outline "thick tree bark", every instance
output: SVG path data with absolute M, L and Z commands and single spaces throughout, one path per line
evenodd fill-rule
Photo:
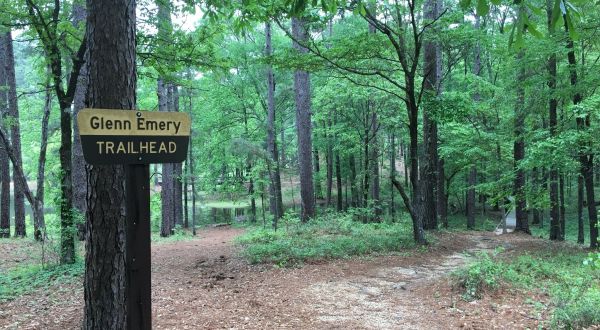
M 280 165 L 276 135 L 276 129 L 275 125 L 276 119 L 275 96 L 275 80 L 272 65 L 268 64 L 266 72 L 267 78 L 267 106 L 268 110 L 267 119 L 267 147 L 271 160 L 270 178 L 269 187 L 269 193 L 270 211 L 273 216 L 273 221 L 272 226 L 276 230 L 278 221 L 283 215 L 283 205 L 281 187 Z M 266 36 L 265 55 L 268 57 L 272 56 L 272 40 L 271 31 L 272 33 L 271 22 L 265 23 L 265 38 Z
M 127 302 L 125 284 L 128 280 L 125 270 L 125 236 L 126 214 L 125 171 L 123 166 L 88 166 L 88 199 L 86 241 L 86 269 L 84 279 L 84 294 L 85 300 L 83 329 L 122 329 L 126 328 Z M 88 86 L 86 96 L 86 106 L 92 108 L 121 109 L 136 109 L 136 30 L 135 26 L 136 10 L 135 0 L 88 0 L 87 34 L 88 42 Z
M 15 237 L 26 237 L 25 218 L 25 205 L 24 188 L 18 178 L 16 167 L 22 167 L 21 139 L 19 117 L 19 111 L 17 101 L 15 67 L 13 45 L 11 31 L 9 30 L 3 36 L 6 47 L 6 71 L 8 90 L 8 114 L 11 118 L 11 144 L 17 161 L 17 165 L 13 167 L 14 203 L 14 211 Z
M 2 144 L 0 147 L 0 217 L 0 238 L 6 238 L 10 237 L 10 166 L 6 145 Z M 6 123 L 8 114 L 8 82 L 6 68 L 7 43 L 3 35 L 0 39 L 0 128 L 5 131 L 7 127 Z
M 438 167 L 437 134 L 437 122 L 433 119 L 434 115 L 432 109 L 425 107 L 423 114 L 423 142 L 424 148 L 421 166 L 423 209 L 423 227 L 428 230 L 437 229 L 438 224 L 437 203 L 437 193 L 438 175 L 437 171 Z M 439 47 L 435 41 L 431 40 L 426 40 L 423 45 L 424 63 L 424 75 L 423 92 L 425 98 L 433 99 L 438 96 L 441 77 L 441 57 Z M 427 0 L 424 5 L 424 18 L 429 21 L 437 19 L 439 15 L 439 5 L 438 0 Z M 431 35 L 435 34 L 435 30 L 429 30 Z
M 311 153 L 312 149 L 311 114 L 310 80 L 309 73 L 303 70 L 296 70 L 294 74 L 294 86 L 296 106 L 296 123 L 298 143 L 298 154 L 300 181 L 301 199 L 301 221 L 306 222 L 311 218 L 315 217 L 316 213 L 315 204 Z M 306 48 L 300 44 L 308 41 L 308 32 L 305 19 L 299 18 L 292 18 L 292 32 L 296 41 L 293 44 L 295 49 L 302 54 L 307 52 Z

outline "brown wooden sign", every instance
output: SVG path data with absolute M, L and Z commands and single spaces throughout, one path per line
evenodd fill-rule
M 79 112 L 77 119 L 84 157 L 87 163 L 99 165 L 118 164 L 182 163 L 186 158 L 191 126 L 189 114 L 179 112 L 158 112 L 127 110 L 84 109 Z

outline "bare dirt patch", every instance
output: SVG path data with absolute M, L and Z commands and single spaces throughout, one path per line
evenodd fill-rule
M 155 245 L 152 247 L 153 267 L 153 325 L 155 329 L 255 329 L 278 328 L 309 329 L 433 329 L 466 328 L 475 329 L 536 327 L 547 315 L 538 312 L 526 301 L 530 294 L 507 289 L 472 303 L 463 302 L 447 275 L 465 263 L 473 253 L 502 246 L 511 254 L 524 248 L 546 248 L 544 241 L 518 235 L 495 236 L 491 233 L 440 233 L 438 244 L 423 251 L 413 251 L 404 255 L 368 257 L 314 263 L 291 269 L 277 269 L 267 265 L 249 265 L 237 256 L 237 248 L 231 242 L 243 230 L 226 227 L 201 230 L 197 239 Z M 83 291 L 80 280 L 69 284 L 26 295 L 12 301 L 0 304 L 0 328 L 17 329 L 77 329 L 82 319 Z M 534 296 L 532 300 L 544 300 L 548 297 Z

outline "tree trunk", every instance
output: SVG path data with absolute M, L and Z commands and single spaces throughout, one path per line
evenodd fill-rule
M 598 248 L 598 219 L 595 202 L 595 196 L 593 178 L 594 180 L 594 157 L 593 150 L 590 143 L 587 139 L 581 143 L 578 157 L 580 164 L 580 170 L 586 190 L 586 196 L 588 212 L 588 217 L 590 225 L 590 248 Z M 572 87 L 577 89 L 578 80 L 575 53 L 573 40 L 568 36 L 567 37 L 567 47 L 568 51 L 567 56 L 569 65 L 570 81 Z M 584 133 L 590 129 L 591 123 L 591 116 L 587 112 L 584 117 L 577 116 L 576 121 L 578 130 Z M 582 96 L 578 90 L 573 96 L 573 104 L 576 105 L 582 101 Z M 568 35 L 569 29 L 565 13 L 563 14 L 564 26 Z
M 331 127 L 331 120 L 328 120 L 326 126 L 327 130 L 325 135 L 326 143 L 326 204 L 328 208 L 331 206 L 332 201 L 333 179 L 333 161 L 334 163 L 333 147 L 329 131 Z
M 370 196 L 373 203 L 375 217 L 371 220 L 378 222 L 382 221 L 381 220 L 382 212 L 381 202 L 380 191 L 379 158 L 379 149 L 378 128 L 379 126 L 377 112 L 372 108 L 372 112 L 371 129 L 372 135 L 368 142 L 372 145 L 370 158 L 372 159 L 370 163 L 370 168 L 367 170 L 371 172 L 372 178 L 372 183 L 370 191 Z
M 396 210 L 395 206 L 394 193 L 393 181 L 396 180 L 396 166 L 395 168 L 396 160 L 396 154 L 395 135 L 391 134 L 389 138 L 390 140 L 390 176 L 391 180 L 390 195 L 390 216 L 392 217 L 392 221 L 395 221 L 395 216 Z
M 182 163 L 173 163 L 174 175 L 174 189 L 175 187 L 174 196 L 174 200 L 175 224 L 183 227 L 183 170 Z M 179 90 L 177 85 L 171 84 L 172 106 L 170 110 L 175 112 L 179 112 Z
M 578 175 L 577 185 L 578 189 L 577 188 L 578 194 L 577 206 L 578 228 L 578 238 L 577 242 L 580 244 L 584 244 L 584 227 L 583 210 L 584 202 L 583 204 L 584 196 L 584 186 L 583 177 L 580 175 Z
M 21 140 L 19 117 L 19 111 L 17 101 L 15 67 L 13 45 L 11 31 L 9 30 L 3 35 L 6 48 L 5 62 L 8 90 L 8 113 L 11 118 L 11 143 L 17 161 L 17 165 L 13 167 L 14 203 L 14 211 L 15 237 L 26 237 L 25 219 L 24 188 L 20 181 L 16 172 L 16 166 L 22 167 Z
M 549 194 L 550 194 L 550 240 L 556 240 L 561 237 L 560 230 L 560 212 L 558 183 L 559 179 L 558 171 L 555 165 L 550 164 L 549 174 L 550 184 Z M 556 54 L 553 52 L 550 56 L 547 62 L 547 68 L 549 75 L 547 84 L 550 90 L 551 97 L 549 101 L 549 126 L 550 134 L 553 138 L 557 136 L 557 100 L 554 96 L 556 89 L 557 77 L 557 61 Z M 550 35 L 554 35 L 554 25 L 552 21 L 554 3 L 550 0 L 546 0 L 547 24 Z
M 429 230 L 437 229 L 438 223 L 437 216 L 437 193 L 438 175 L 437 171 L 438 167 L 437 134 L 437 123 L 433 118 L 434 115 L 432 109 L 425 107 L 423 114 L 423 159 L 421 163 L 421 167 L 423 208 L 423 228 Z M 435 99 L 439 93 L 439 88 L 441 77 L 441 59 L 439 45 L 433 40 L 425 40 L 423 45 L 424 63 L 424 78 L 423 89 L 424 97 L 430 99 Z M 437 0 L 427 0 L 424 5 L 424 18 L 429 21 L 437 19 L 439 15 L 439 4 Z M 435 30 L 429 30 L 431 35 L 435 34 Z
M 521 161 L 525 159 L 525 143 L 524 139 L 525 129 L 525 92 L 523 84 L 525 79 L 525 70 L 522 66 L 519 70 L 517 93 L 517 104 L 515 104 L 514 125 L 514 150 L 513 148 L 515 178 L 514 179 L 513 193 L 515 197 L 516 225 L 515 231 L 519 231 L 530 234 L 526 204 L 525 186 L 526 182 L 524 170 L 520 166 Z M 524 54 L 521 50 L 517 56 L 517 62 L 522 62 Z
M 183 226 L 185 229 L 189 228 L 189 219 L 188 198 L 188 179 L 190 174 L 189 169 L 189 157 L 187 158 L 185 169 L 185 175 L 183 175 L 183 198 L 184 202 L 183 209 L 184 213 Z
M 306 222 L 316 214 L 313 182 L 312 161 L 311 153 L 312 149 L 311 114 L 310 78 L 308 72 L 301 70 L 296 70 L 294 74 L 294 85 L 296 108 L 296 123 L 298 143 L 298 154 L 300 181 L 301 199 L 301 221 Z M 292 44 L 299 53 L 306 53 L 307 49 L 300 43 L 308 42 L 308 31 L 306 27 L 306 20 L 302 18 L 294 18 L 292 20 L 292 32 L 296 41 Z
M 0 145 L 0 216 L 0 238 L 6 238 L 10 237 L 10 165 L 6 145 Z M 7 55 L 7 44 L 3 34 L 0 40 L 0 123 L 1 129 L 6 130 L 8 125 L 6 124 L 8 113 L 8 82 L 6 69 Z
M 161 237 L 167 237 L 171 235 L 174 228 L 172 226 L 175 221 L 174 202 L 174 169 L 171 163 L 163 163 L 161 174 L 162 179 L 161 190 L 161 206 L 162 214 L 161 229 L 160 233 Z M 168 84 L 161 78 L 159 78 L 157 84 L 157 88 L 159 111 L 168 112 Z
M 315 195 L 317 199 L 323 199 L 323 193 L 321 185 L 320 163 L 320 157 L 318 148 L 315 147 L 313 151 L 314 159 L 314 179 Z
M 85 166 L 78 125 L 76 118 L 80 110 L 84 108 L 85 100 L 85 94 L 87 87 L 87 64 L 84 63 L 81 68 L 79 74 L 73 102 L 73 134 L 72 157 L 72 173 L 73 195 L 73 207 L 81 216 L 85 217 L 86 207 L 87 189 Z M 75 28 L 85 23 L 86 10 L 84 5 L 79 3 L 73 3 L 73 24 Z M 79 241 L 85 240 L 85 224 L 82 220 L 77 222 L 78 234 Z
M 351 207 L 359 207 L 358 200 L 358 190 L 356 186 L 356 164 L 354 155 L 349 155 L 350 178 L 351 196 Z
M 276 138 L 275 125 L 276 119 L 275 96 L 275 84 L 274 75 L 271 63 L 267 67 L 267 105 L 268 109 L 267 122 L 267 146 L 271 161 L 269 191 L 270 211 L 273 216 L 273 228 L 277 228 L 277 222 L 283 215 L 283 207 L 281 187 L 280 165 Z M 272 55 L 272 49 L 271 22 L 266 22 L 265 27 L 266 44 L 265 47 L 265 55 L 269 57 Z
M 466 203 L 467 217 L 467 228 L 472 230 L 475 226 L 475 215 L 476 199 L 475 186 L 477 183 L 477 169 L 475 166 L 471 166 L 468 177 L 467 199 Z
M 125 284 L 128 280 L 125 270 L 125 236 L 126 215 L 125 172 L 123 166 L 94 166 L 88 165 L 88 199 L 86 241 L 86 269 L 84 279 L 84 296 L 85 300 L 83 329 L 122 329 L 126 328 L 127 302 Z M 135 28 L 136 8 L 134 0 L 88 0 L 87 34 L 88 42 L 88 84 L 86 100 L 86 106 L 92 108 L 119 109 L 136 109 L 136 32 Z
M 438 168 L 438 189 L 437 193 L 438 207 L 439 217 L 443 227 L 448 229 L 448 201 L 445 186 L 445 174 L 444 159 L 440 158 Z
M 51 109 L 51 103 L 52 97 L 50 91 L 50 82 L 48 81 L 46 85 L 46 90 L 44 111 L 42 120 L 41 135 L 41 143 L 38 163 L 37 186 L 35 205 L 32 205 L 32 210 L 36 209 L 37 216 L 34 217 L 34 238 L 39 241 L 46 239 L 45 229 L 44 206 L 44 199 L 45 191 L 44 187 L 45 169 L 48 138 L 48 128 Z

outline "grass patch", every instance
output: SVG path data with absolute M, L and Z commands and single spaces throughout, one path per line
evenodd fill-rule
M 41 289 L 48 288 L 58 283 L 64 284 L 79 278 L 83 274 L 85 267 L 83 260 L 77 260 L 74 264 L 66 265 L 55 265 L 44 267 L 40 265 L 31 265 L 14 268 L 7 272 L 0 273 L 0 302 L 14 299 L 19 296 Z
M 409 223 L 374 223 L 364 224 L 353 220 L 350 214 L 332 213 L 313 220 L 306 224 L 301 224 L 296 217 L 287 215 L 280 221 L 281 227 L 277 232 L 270 229 L 253 229 L 237 239 L 237 243 L 244 247 L 243 256 L 253 263 L 273 263 L 279 266 L 288 266 L 312 260 L 343 258 L 374 253 L 387 253 L 413 247 L 412 230 Z
M 481 215 L 479 212 L 476 216 L 475 225 L 473 230 L 478 231 L 494 231 L 499 222 L 499 219 L 492 219 L 492 217 L 488 215 Z M 448 215 L 448 230 L 453 231 L 467 231 L 467 217 L 461 214 Z
M 551 306 L 554 310 L 550 326 L 554 328 L 580 328 L 600 323 L 600 270 L 584 264 L 589 255 L 584 252 L 564 252 L 558 253 L 545 252 L 521 255 L 513 260 L 500 260 L 493 255 L 485 254 L 479 256 L 478 260 L 455 274 L 463 288 L 463 299 L 468 300 L 480 299 L 486 291 L 496 289 L 501 283 L 505 283 L 529 290 L 537 290 L 547 293 L 551 298 Z
M 246 200 L 240 200 L 238 201 L 213 201 L 207 202 L 202 204 L 201 208 L 220 208 L 218 209 L 227 208 L 232 208 L 230 209 L 239 208 L 246 208 L 250 206 L 250 202 Z

